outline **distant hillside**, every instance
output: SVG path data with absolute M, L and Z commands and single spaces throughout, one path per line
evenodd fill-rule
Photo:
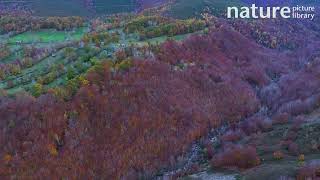
M 268 1 L 264 0 L 242 0 L 243 2 L 251 4 L 266 5 L 274 5 L 287 4 L 300 5 L 315 4 L 320 2 L 317 0 L 266 0 Z
M 110 14 L 122 12 L 127 12 L 140 11 L 147 8 L 158 6 L 170 1 L 172 2 L 167 12 L 168 15 L 178 18 L 185 18 L 192 17 L 199 14 L 207 7 L 208 7 L 212 10 L 214 14 L 219 14 L 223 13 L 227 6 L 231 5 L 233 6 L 241 4 L 240 0 L 231 0 L 227 1 L 223 0 L 106 0 L 54 0 L 56 1 L 48 0 L 28 0 L 22 1 L 4 0 L 0 0 L 0 5 L 5 3 L 5 6 L 12 5 L 17 5 L 24 6 L 33 10 L 36 15 L 45 16 L 71 16 L 69 15 L 78 16 L 85 16 L 97 14 Z
M 209 8 L 212 13 L 216 15 L 219 15 L 224 13 L 228 6 L 239 6 L 243 3 L 239 0 L 227 0 L 229 1 L 221 0 L 176 0 L 169 8 L 167 12 L 167 14 L 176 18 L 188 18 L 196 16 L 203 12 L 204 9 Z
M 53 0 L 55 1 L 49 0 L 30 0 L 20 1 L 0 0 L 0 7 L 8 7 L 10 6 L 15 7 L 19 6 L 28 8 L 33 10 L 36 15 L 45 16 L 84 16 L 98 14 L 109 14 L 134 11 L 138 9 L 140 5 L 144 5 L 144 0 L 140 1 L 132 0 L 107 0 L 109 1 L 101 0 Z
M 89 15 L 89 13 L 88 9 L 84 4 L 83 2 L 79 2 L 79 0 L 56 0 L 52 1 L 48 0 L 35 0 L 31 2 L 30 2 L 32 10 L 34 10 L 34 11 L 36 15 L 47 16 L 67 16 L 71 15 L 84 16 Z
M 170 16 L 177 18 L 184 18 L 182 19 L 198 16 L 205 10 L 203 9 L 210 9 L 211 13 L 218 16 L 224 14 L 228 6 L 242 6 L 247 4 L 270 5 L 289 4 L 293 6 L 294 5 L 318 5 L 320 4 L 318 0 L 175 0 L 169 7 L 166 13 Z
M 125 12 L 129 12 L 140 11 L 146 8 L 154 7 L 162 4 L 169 0 L 106 0 L 53 0 L 0 0 L 0 9 L 10 7 L 15 8 L 19 7 L 19 8 L 23 7 L 28 9 L 32 9 L 36 15 L 45 16 L 85 16 L 99 14 L 109 14 Z
M 124 12 L 129 12 L 140 11 L 144 9 L 161 5 L 167 2 L 171 2 L 166 12 L 167 15 L 177 18 L 188 18 L 198 16 L 205 9 L 209 9 L 215 15 L 223 15 L 225 12 L 228 6 L 241 6 L 245 4 L 251 4 L 253 3 L 261 5 L 290 4 L 296 5 L 319 4 L 318 0 L 243 0 L 106 0 L 42 0 L 0 0 L 0 7 L 8 7 L 9 5 L 14 7 L 23 6 L 33 10 L 36 15 L 45 16 L 84 16 L 100 14 L 110 14 Z
M 104 0 L 94 0 L 94 2 L 93 9 L 99 14 L 109 14 L 123 12 L 128 12 L 136 10 L 138 7 L 136 0 L 108 0 L 107 2 Z

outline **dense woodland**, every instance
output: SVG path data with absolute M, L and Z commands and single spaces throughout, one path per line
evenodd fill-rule
M 90 31 L 85 33 L 80 39 L 56 44 L 46 47 L 31 45 L 21 45 L 21 58 L 6 62 L 7 57 L 13 53 L 8 44 L 1 44 L 0 49 L 0 80 L 6 83 L 6 87 L 0 90 L 0 179 L 40 179 L 44 177 L 82 179 L 150 179 L 166 175 L 171 179 L 177 179 L 199 171 L 201 163 L 191 162 L 181 170 L 173 171 L 183 161 L 188 161 L 188 154 L 196 141 L 202 148 L 202 161 L 208 163 L 211 168 L 242 171 L 257 167 L 265 162 L 258 148 L 259 143 L 268 143 L 259 139 L 260 135 L 283 126 L 290 126 L 285 136 L 271 146 L 263 145 L 263 149 L 273 161 L 280 161 L 290 156 L 303 163 L 308 152 L 299 146 L 297 140 L 299 131 L 307 120 L 304 115 L 314 112 L 320 105 L 320 86 L 319 21 L 305 23 L 301 29 L 302 23 L 290 20 L 250 21 L 221 19 L 213 16 L 200 19 L 178 20 L 162 16 L 134 15 L 125 14 L 97 18 L 90 21 Z M 49 18 L 14 17 L 1 15 L 0 24 L 2 33 L 20 33 L 31 30 L 42 29 L 70 30 L 84 26 L 85 22 L 81 17 Z M 300 180 L 319 177 L 319 163 L 301 165 L 295 169 L 294 177 Z M 21 77 L 22 71 L 27 70 L 37 65 L 46 58 L 50 60 L 63 59 L 57 63 L 52 63 L 36 77 L 29 76 Z M 219 136 L 220 142 L 217 146 L 209 137 L 211 133 L 222 127 L 227 127 Z M 8 93 L 11 88 L 31 82 L 32 86 L 18 92 L 13 95 Z M 49 86 L 60 77 L 66 82 L 60 86 Z M 162 42 L 143 41 L 164 36 L 168 37 Z M 192 33 L 184 39 L 177 41 L 173 37 Z M 316 144 L 310 152 L 319 153 L 320 145 Z M 108 51 L 111 47 L 115 48 L 110 56 L 100 55 Z M 128 36 L 134 42 L 123 47 Z M 251 138 L 256 140 L 244 144 L 240 142 Z M 17 76 L 21 80 L 11 80 Z
M 104 63 L 95 66 L 94 70 L 89 72 L 76 95 L 66 102 L 49 93 L 36 98 L 21 93 L 14 99 L 2 97 L 0 111 L 2 119 L 1 124 L 1 143 L 4 147 L 1 152 L 5 162 L 1 164 L 2 176 L 14 173 L 16 177 L 38 177 L 49 176 L 56 177 L 109 178 L 116 179 L 123 178 L 130 179 L 154 176 L 158 169 L 173 164 L 176 157 L 188 149 L 188 145 L 222 123 L 235 123 L 258 112 L 260 106 L 267 105 L 274 113 L 288 113 L 289 116 L 308 111 L 319 105 L 320 95 L 315 93 L 319 83 L 319 67 L 318 59 L 314 59 L 311 66 L 303 66 L 299 69 L 283 68 L 284 64 L 276 57 L 283 56 L 283 61 L 295 63 L 286 56 L 277 53 L 267 59 L 261 53 L 269 50 L 260 47 L 235 32 L 221 27 L 213 30 L 207 35 L 190 37 L 182 43 L 168 41 L 156 49 L 155 59 L 133 60 L 130 66 L 114 71 L 115 65 Z M 281 97 L 276 97 L 277 93 L 271 95 L 273 78 L 269 71 L 272 66 L 273 73 L 281 77 L 276 86 L 291 87 L 280 90 Z M 254 120 L 242 125 L 251 133 L 255 131 L 251 127 Z M 256 160 L 251 164 L 238 165 L 245 168 L 259 164 Z M 253 149 L 243 149 L 251 159 Z M 300 82 L 309 87 L 307 91 L 303 89 L 299 90 Z M 284 71 L 298 72 L 289 78 Z M 303 101 L 291 101 L 297 97 L 308 98 Z M 215 165 L 224 167 L 225 163 L 218 160 Z M 307 83 L 297 77 L 309 77 Z M 256 49 L 250 52 L 246 49 Z M 259 94 L 256 89 L 261 89 Z
M 193 33 L 202 30 L 206 27 L 206 25 L 205 21 L 195 19 L 181 20 L 175 20 L 157 16 L 141 16 L 129 22 L 125 27 L 125 31 L 128 33 L 132 33 L 136 32 L 140 35 L 140 39 L 143 40 L 151 38 L 163 36 L 164 35 L 173 36 L 181 34 Z
M 60 30 L 58 31 L 65 30 L 71 30 L 71 29 L 79 27 L 84 26 L 84 19 L 80 17 L 50 17 L 46 18 L 34 17 L 28 14 L 23 15 L 19 16 L 12 14 L 8 13 L 10 14 L 1 15 L 0 18 L 0 34 L 5 34 L 10 32 L 13 33 L 21 33 L 30 30 L 35 30 L 44 29 L 46 28 Z

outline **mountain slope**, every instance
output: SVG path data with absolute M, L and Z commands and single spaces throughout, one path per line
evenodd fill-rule
M 30 1 L 31 7 L 31 9 L 33 9 L 37 15 L 49 16 L 53 16 L 53 15 L 57 16 L 82 15 L 88 15 L 89 13 L 88 9 L 85 7 L 83 3 L 80 3 L 75 0 L 58 0 L 52 1 L 40 0 L 36 0 L 31 2 Z
M 116 13 L 127 12 L 140 11 L 146 8 L 154 7 L 162 4 L 168 0 L 110 0 L 106 1 L 102 0 L 57 0 L 53 1 L 47 0 L 36 0 L 14 1 L 0 0 L 0 8 L 15 7 L 13 8 L 20 7 L 24 7 L 33 10 L 36 15 L 45 16 L 85 16 L 97 14 L 111 14 Z

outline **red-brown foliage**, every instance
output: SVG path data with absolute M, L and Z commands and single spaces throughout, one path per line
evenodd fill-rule
M 239 130 L 235 131 L 229 131 L 224 134 L 221 138 L 222 142 L 235 142 L 241 139 L 241 138 L 244 134 Z
M 259 132 L 266 132 L 271 130 L 272 128 L 272 121 L 264 116 L 256 115 L 252 117 L 245 120 L 246 121 L 241 122 L 239 126 L 242 131 L 247 135 L 249 136 L 250 135 Z
M 218 154 L 213 158 L 211 162 L 212 166 L 216 167 L 225 168 L 237 168 L 244 169 L 251 168 L 260 164 L 260 159 L 254 147 L 242 147 L 233 145 L 229 145 L 231 146 L 226 147 L 224 151 Z
M 313 163 L 311 163 L 299 169 L 297 173 L 297 180 L 298 180 L 319 179 L 320 177 L 320 167 L 319 163 L 315 162 Z
M 49 94 L 36 99 L 28 96 L 22 96 L 15 99 L 0 98 L 0 160 L 0 176 L 25 179 L 30 177 L 37 179 L 45 177 L 79 179 L 127 179 L 150 178 L 160 169 L 170 164 L 170 160 L 185 152 L 194 141 L 207 134 L 210 129 L 220 126 L 223 121 L 231 124 L 247 118 L 240 126 L 246 134 L 269 130 L 271 124 L 265 116 L 248 118 L 258 111 L 262 104 L 268 106 L 271 112 L 278 112 L 278 107 L 285 107 L 289 102 L 301 98 L 312 109 L 318 102 L 316 96 L 311 96 L 318 91 L 320 66 L 316 64 L 295 74 L 297 70 L 291 66 L 297 60 L 294 55 L 283 54 L 259 46 L 242 35 L 227 28 L 220 28 L 205 36 L 193 36 L 183 42 L 168 41 L 159 47 L 155 54 L 153 61 L 144 60 L 134 61 L 132 66 L 120 72 L 112 72 L 106 63 L 87 75 L 89 83 L 80 89 L 76 95 L 68 102 L 61 101 Z M 228 167 L 249 168 L 261 163 L 254 147 L 231 146 L 215 156 L 213 162 L 213 166 Z M 275 88 L 265 88 L 273 81 L 269 71 L 280 76 Z M 293 109 L 281 108 L 280 112 L 291 114 Z M 264 93 L 260 93 L 261 103 L 257 95 L 262 88 Z M 272 93 L 274 89 L 280 93 Z M 269 97 L 272 101 L 266 101 Z
M 273 118 L 273 124 L 287 124 L 289 121 L 290 115 L 287 113 L 282 113 L 275 115 Z
M 273 125 L 271 120 L 267 118 L 261 118 L 263 119 L 258 119 L 257 124 L 259 128 L 262 132 L 267 132 L 273 129 L 272 128 Z
M 276 160 L 280 160 L 284 158 L 284 156 L 283 152 L 279 151 L 275 151 L 273 154 L 273 158 Z
M 285 137 L 285 140 L 289 141 L 293 141 L 296 140 L 297 136 L 298 138 L 298 135 L 296 131 L 291 131 L 293 130 L 289 131 L 288 131 Z
M 215 151 L 211 142 L 210 141 L 206 141 L 204 144 L 204 148 L 205 147 L 207 152 L 205 153 L 207 153 L 207 157 L 208 159 L 212 159 L 215 153 Z
M 304 122 L 305 122 L 305 118 L 303 116 L 299 116 L 295 118 L 292 125 L 289 130 L 294 132 L 298 132 L 298 131 L 301 127 Z
M 9 168 L 6 175 L 12 175 L 9 170 L 19 177 L 23 178 L 28 176 L 39 177 L 46 175 L 53 177 L 95 178 L 93 177 L 118 179 L 122 177 L 151 177 L 160 168 L 169 164 L 169 159 L 173 158 L 186 151 L 193 141 L 206 134 L 211 127 L 216 127 L 225 119 L 236 121 L 255 111 L 258 103 L 249 87 L 240 83 L 223 82 L 218 84 L 208 81 L 206 74 L 195 70 L 182 72 L 171 70 L 170 66 L 159 62 L 145 61 L 137 61 L 132 68 L 125 72 L 113 74 L 109 71 L 109 67 L 105 64 L 99 71 L 90 73 L 87 78 L 92 81 L 88 85 L 81 88 L 77 94 L 71 101 L 66 103 L 58 101 L 49 95 L 42 96 L 38 99 L 31 98 L 17 101 L 11 100 L 7 103 L 3 103 L 0 109 L 2 120 L 1 130 L 5 135 L 1 143 L 4 148 L 0 155 L 3 156 L 8 153 L 15 157 L 11 164 L 15 168 Z M 7 130 L 7 126 L 13 118 L 15 126 L 12 130 Z M 229 106 L 229 111 L 211 111 L 222 109 Z M 242 87 L 240 92 L 237 87 Z
M 299 146 L 295 143 L 290 143 L 288 146 L 288 150 L 290 154 L 294 155 L 298 155 L 299 153 Z

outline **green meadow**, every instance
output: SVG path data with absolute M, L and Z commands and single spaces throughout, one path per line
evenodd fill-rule
M 63 42 L 67 40 L 80 40 L 85 33 L 86 31 L 86 26 L 82 28 L 77 29 L 74 31 L 67 31 L 69 32 L 62 31 L 58 31 L 50 29 L 35 31 L 31 31 L 20 34 L 13 37 L 9 39 L 9 44 L 15 43 L 20 41 L 22 43 L 42 43 L 59 42 Z

